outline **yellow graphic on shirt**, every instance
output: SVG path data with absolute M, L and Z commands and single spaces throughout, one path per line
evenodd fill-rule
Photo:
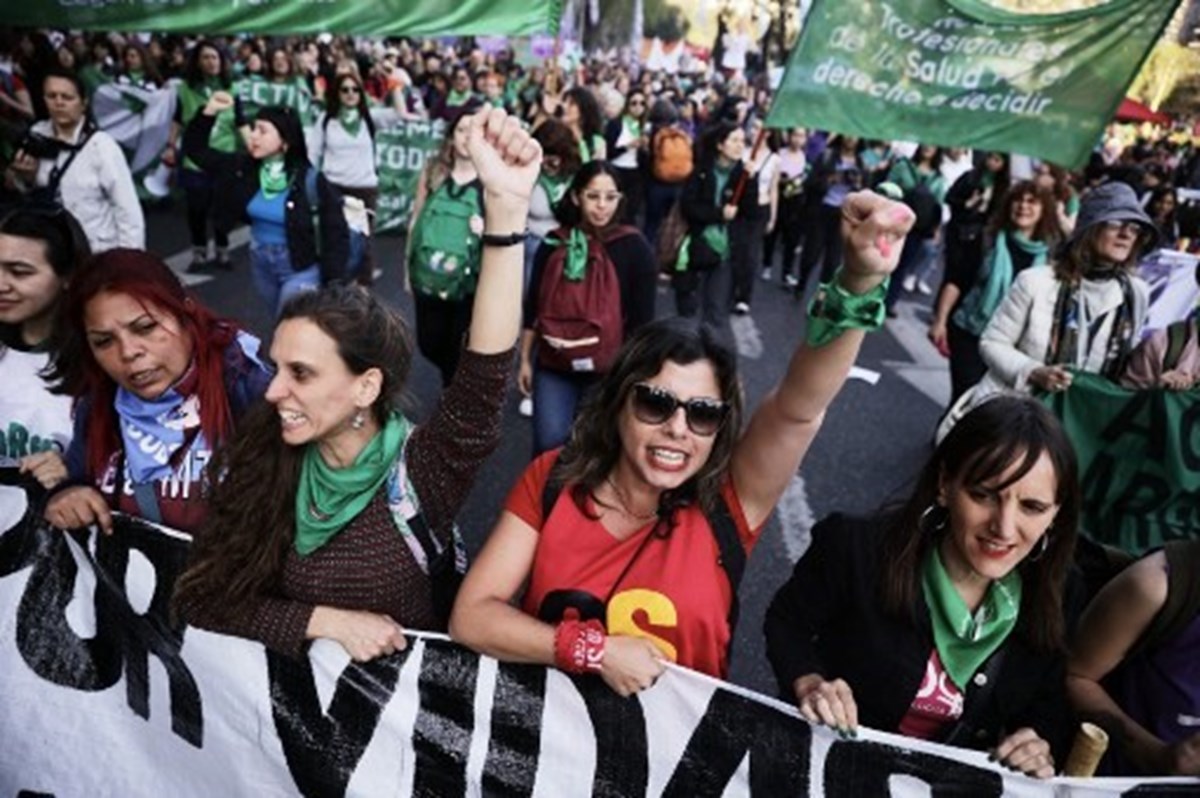
M 678 615 L 675 605 L 667 596 L 655 591 L 644 589 L 632 589 L 615 594 L 608 603 L 607 616 L 607 630 L 609 635 L 626 635 L 648 639 L 655 643 L 672 662 L 678 661 L 677 648 L 665 639 L 640 626 L 635 618 L 639 612 L 644 613 L 645 622 L 656 627 L 676 628 L 678 624 Z

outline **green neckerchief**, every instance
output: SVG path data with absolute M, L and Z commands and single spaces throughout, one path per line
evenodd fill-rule
M 287 191 L 288 187 L 288 177 L 286 171 L 285 155 L 278 154 L 264 159 L 260 164 L 259 177 L 260 187 L 265 198 L 271 200 Z
M 599 135 L 594 135 L 590 142 L 585 138 L 581 138 L 579 142 L 579 148 L 582 164 L 589 163 L 595 159 L 601 143 L 603 142 L 603 137 Z
M 568 238 L 564 241 L 552 235 L 546 238 L 546 242 L 554 246 L 566 246 L 564 269 L 564 276 L 569 280 L 575 282 L 581 281 L 585 277 L 588 258 L 588 242 L 587 237 L 579 227 L 573 227 L 568 234 Z
M 126 76 L 130 83 L 136 86 L 141 86 L 145 79 L 145 70 L 131 70 L 126 73 Z
M 563 198 L 571 183 L 571 177 L 566 175 L 550 175 L 543 171 L 539 173 L 538 182 L 546 193 L 552 206 L 556 205 Z
M 622 115 L 622 124 L 624 132 L 635 141 L 641 137 L 643 128 L 642 122 L 627 115 Z
M 1003 643 L 1015 627 L 1021 603 L 1022 584 L 1020 575 L 1015 567 L 1008 575 L 991 583 L 982 603 L 973 617 L 944 568 L 938 546 L 934 546 L 925 563 L 922 584 L 924 596 L 930 612 L 936 650 L 947 673 L 960 690 L 965 690 L 971 677 Z
M 990 251 L 986 254 L 981 272 L 982 281 L 975 283 L 953 315 L 953 321 L 964 330 L 977 336 L 981 335 L 1011 287 L 1014 279 L 1013 266 L 1008 243 L 1015 244 L 1021 251 L 1033 256 L 1032 267 L 1045 264 L 1049 249 L 1045 242 L 1030 240 L 1016 231 L 1010 236 L 1002 229 L 998 234 Z
M 389 474 L 412 429 L 412 423 L 399 413 L 393 413 L 385 425 L 358 455 L 353 464 L 337 470 L 324 462 L 315 443 L 308 445 L 304 453 L 296 499 L 296 528 L 294 546 L 300 556 L 307 556 L 324 545 L 368 505 Z
M 470 90 L 463 91 L 451 90 L 448 95 L 445 104 L 449 107 L 458 107 L 466 104 L 473 98 L 473 92 Z
M 352 138 L 356 138 L 363 124 L 363 119 L 362 115 L 357 107 L 347 107 L 342 109 L 339 114 L 338 119 L 346 133 Z
M 706 225 L 702 231 L 701 236 L 705 242 L 721 260 L 725 260 L 729 254 L 728 226 L 724 223 Z M 718 165 L 714 164 L 713 171 L 716 186 L 715 201 L 719 209 L 723 207 L 723 195 L 732 173 L 732 168 L 723 168 Z

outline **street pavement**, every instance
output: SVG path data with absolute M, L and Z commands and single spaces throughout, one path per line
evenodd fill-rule
M 898 318 L 889 320 L 884 330 L 867 338 L 854 374 L 828 413 L 824 426 L 748 563 L 741 589 L 741 615 L 731 660 L 731 680 L 761 692 L 776 694 L 775 684 L 765 657 L 761 631 L 762 617 L 771 598 L 806 547 L 811 524 L 833 511 L 865 513 L 885 503 L 903 498 L 931 449 L 932 430 L 950 392 L 947 364 L 923 337 L 929 316 L 929 298 L 914 295 L 898 305 Z M 272 321 L 249 280 L 245 229 L 234 234 L 233 272 L 185 272 L 191 256 L 182 206 L 147 209 L 148 248 L 167 259 L 205 303 L 222 315 L 235 319 L 265 339 L 269 335 Z M 748 404 L 752 408 L 783 374 L 789 355 L 803 334 L 804 306 L 787 291 L 757 279 L 750 314 L 731 321 Z M 530 457 L 530 422 L 517 413 L 517 394 L 514 386 L 506 406 L 502 442 L 481 473 L 459 520 L 470 551 L 476 552 L 496 520 L 506 494 Z M 402 238 L 384 236 L 374 242 L 377 265 L 384 270 L 374 289 L 412 318 L 412 300 L 402 289 Z M 408 388 L 410 414 L 419 422 L 434 407 L 441 384 L 435 369 L 417 355 Z M 673 296 L 660 284 L 656 309 L 660 317 L 674 312 Z

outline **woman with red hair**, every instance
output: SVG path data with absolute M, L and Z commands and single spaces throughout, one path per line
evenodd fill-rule
M 195 529 L 203 519 L 209 484 L 205 468 L 216 445 L 227 439 L 243 411 L 264 394 L 271 375 L 256 357 L 259 342 L 230 322 L 219 319 L 186 292 L 176 276 L 158 257 L 139 250 L 116 249 L 97 257 L 71 281 L 64 305 L 64 339 L 52 377 L 59 390 L 76 397 L 74 437 L 66 455 L 70 486 L 56 494 L 47 505 L 46 520 L 64 530 L 95 524 L 111 532 L 111 511 L 118 510 L 186 531 Z

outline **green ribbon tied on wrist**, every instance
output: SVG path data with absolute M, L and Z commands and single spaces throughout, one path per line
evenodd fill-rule
M 808 309 L 808 323 L 806 331 L 806 342 L 809 347 L 818 348 L 827 345 L 847 330 L 853 329 L 876 330 L 882 326 L 886 317 L 885 301 L 890 278 L 885 278 L 879 285 L 862 295 L 851 293 L 840 285 L 840 268 L 830 282 L 821 284 Z

